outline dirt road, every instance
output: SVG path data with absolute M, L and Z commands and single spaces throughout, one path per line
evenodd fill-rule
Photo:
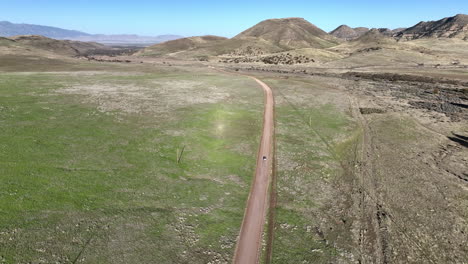
M 254 181 L 250 192 L 244 217 L 236 247 L 234 258 L 234 263 L 251 264 L 258 262 L 262 244 L 262 236 L 268 204 L 268 192 L 271 175 L 272 155 L 272 139 L 274 131 L 274 122 L 273 117 L 274 101 L 272 91 L 265 83 L 251 76 L 263 89 L 265 97 L 265 104 L 263 130 L 258 155 Z

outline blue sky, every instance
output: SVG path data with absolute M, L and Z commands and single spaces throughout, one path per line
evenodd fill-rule
M 468 14 L 468 0 L 394 0 L 390 1 L 366 0 L 343 1 L 335 0 L 268 0 L 251 1 L 243 0 L 205 0 L 193 1 L 173 0 L 163 1 L 135 0 L 129 1 L 111 0 L 0 0 L 0 21 L 5 20 L 16 23 L 26 23 L 53 26 L 84 31 L 90 33 L 116 34 L 129 33 L 144 35 L 176 34 L 189 36 L 210 34 L 231 37 L 267 18 L 302 17 L 326 31 L 332 30 L 343 23 L 353 27 L 361 26 L 370 27 L 383 27 L 394 28 L 411 26 L 422 20 L 435 20 L 460 13 Z

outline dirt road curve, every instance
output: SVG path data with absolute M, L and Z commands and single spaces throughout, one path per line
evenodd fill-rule
M 273 116 L 274 101 L 272 91 L 265 83 L 253 77 L 250 77 L 263 87 L 265 98 L 265 104 L 263 130 L 258 155 L 254 181 L 250 192 L 238 241 L 237 242 L 234 258 L 234 263 L 243 264 L 251 264 L 258 263 L 262 243 L 262 236 L 268 204 L 268 192 L 271 175 L 272 149 L 272 139 L 274 131 L 274 114 Z

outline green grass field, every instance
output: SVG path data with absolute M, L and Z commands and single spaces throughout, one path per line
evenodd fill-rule
M 217 260 L 230 261 L 243 214 L 255 163 L 255 157 L 261 129 L 263 95 L 254 82 L 246 78 L 227 76 L 201 71 L 174 70 L 170 73 L 156 68 L 144 74 L 128 72 L 122 75 L 122 69 L 118 67 L 105 72 L 1 73 L 0 81 L 0 263 L 204 263 Z M 184 148 L 179 164 L 177 159 Z

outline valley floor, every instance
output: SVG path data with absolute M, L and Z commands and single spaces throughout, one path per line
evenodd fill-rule
M 209 63 L 165 61 L 161 60 L 124 63 L 92 62 L 75 59 L 48 59 L 39 64 L 33 62 L 13 64 L 14 59 L 0 65 L 0 244 L 0 263 L 231 263 L 253 175 L 262 122 L 263 93 L 254 81 L 246 77 L 220 73 L 208 67 Z M 229 65 L 225 70 L 253 75 L 272 87 L 275 98 L 275 203 L 265 236 L 263 258 L 270 258 L 272 263 L 463 263 L 467 260 L 468 206 L 467 143 L 468 133 L 466 75 L 458 74 L 457 83 L 400 79 L 390 80 L 376 76 L 345 75 L 336 70 L 320 70 L 318 74 L 305 74 L 285 66 L 266 71 L 254 66 Z M 448 69 L 447 79 L 458 73 Z

